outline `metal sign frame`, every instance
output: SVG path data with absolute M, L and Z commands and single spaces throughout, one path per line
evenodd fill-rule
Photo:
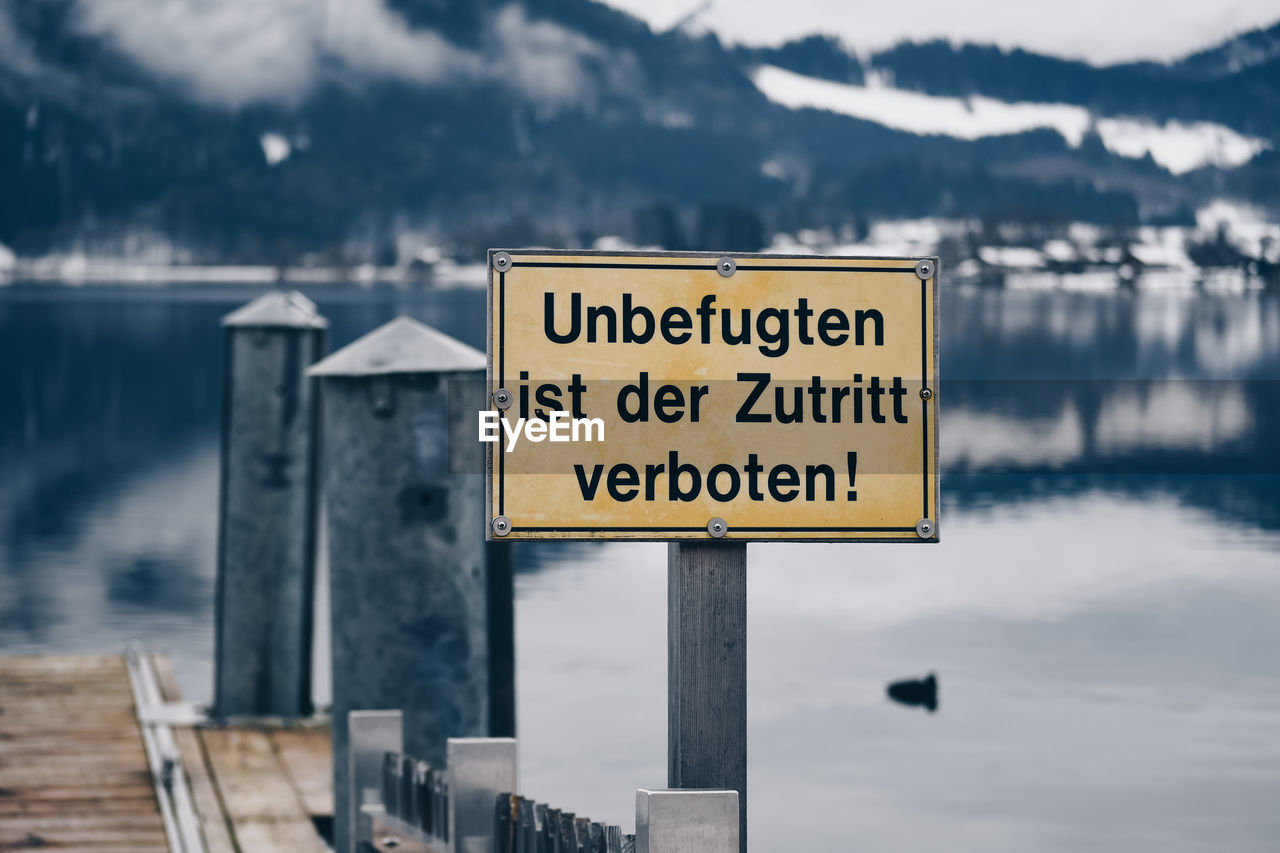
M 922 376 L 927 383 L 921 396 L 923 459 L 922 516 L 913 527 L 736 527 L 717 533 L 710 530 L 715 521 L 703 526 L 660 527 L 638 526 L 520 526 L 506 517 L 503 443 L 490 444 L 485 455 L 487 540 L 553 539 L 560 541 L 707 541 L 725 536 L 733 541 L 794 542 L 876 542 L 939 543 L 939 485 L 938 458 L 940 365 L 938 315 L 939 262 L 937 257 L 841 256 L 690 251 L 682 252 L 533 249 L 490 249 L 488 253 L 488 295 L 486 307 L 487 368 L 486 399 L 492 406 L 496 390 L 506 388 L 506 290 L 508 273 L 517 267 L 623 269 L 628 268 L 714 271 L 724 276 L 753 271 L 868 272 L 901 274 L 920 286 Z M 901 262 L 901 266 L 857 267 L 856 262 Z M 541 257 L 574 258 L 574 262 L 521 260 Z M 809 265 L 770 265 L 768 261 L 807 261 Z M 600 259 L 635 258 L 637 263 L 606 262 Z M 926 370 L 932 356 L 933 371 Z

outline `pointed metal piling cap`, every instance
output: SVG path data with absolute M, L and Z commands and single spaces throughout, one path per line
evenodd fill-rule
M 358 377 L 393 374 L 470 372 L 486 370 L 487 362 L 485 355 L 472 347 L 411 318 L 401 316 L 371 332 L 306 370 L 309 376 L 329 376 Z
M 263 295 L 223 317 L 222 322 L 223 327 L 251 328 L 325 329 L 328 324 L 327 320 L 318 314 L 314 303 L 298 291 L 274 291 Z

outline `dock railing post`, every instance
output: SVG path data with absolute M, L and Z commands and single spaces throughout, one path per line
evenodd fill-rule
M 483 447 L 477 436 L 477 411 L 483 406 L 485 356 L 467 345 L 408 318 L 399 318 L 372 332 L 313 367 L 309 373 L 322 378 L 325 486 L 329 539 L 334 755 L 346 754 L 348 712 L 362 708 L 394 707 L 404 712 L 404 752 L 443 768 L 448 737 L 488 735 L 490 720 L 488 584 L 484 535 Z M 335 839 L 349 838 L 346 763 L 335 760 Z
M 501 793 L 518 791 L 517 766 L 517 741 L 510 738 L 449 738 L 447 745 L 447 775 L 449 790 L 448 836 L 454 853 L 491 853 L 494 849 L 494 806 L 496 798 Z
M 350 743 L 345 758 L 335 751 L 335 764 L 346 764 L 349 786 L 344 799 L 347 819 L 340 822 L 335 819 L 335 848 L 342 851 L 344 840 L 351 853 L 359 853 L 361 842 L 372 841 L 372 816 L 365 811 L 364 806 L 382 803 L 381 785 L 383 761 L 386 753 L 401 751 L 403 738 L 402 716 L 399 710 L 365 710 L 351 712 L 346 716 Z M 343 823 L 345 835 L 338 835 L 338 823 Z M 335 812 L 338 807 L 335 796 Z
M 303 372 L 325 353 L 327 324 L 310 300 L 298 293 L 273 292 L 262 296 L 222 319 L 226 334 L 215 626 L 215 713 L 220 716 L 259 715 L 294 717 L 311 713 L 311 659 L 317 492 L 318 409 L 314 385 Z
M 734 790 L 653 790 L 639 789 L 636 798 L 636 853 L 739 853 L 739 795 Z
M 739 829 L 737 836 L 742 853 L 747 850 L 746 542 L 670 543 L 668 545 L 668 785 L 674 789 L 716 789 L 738 791 Z

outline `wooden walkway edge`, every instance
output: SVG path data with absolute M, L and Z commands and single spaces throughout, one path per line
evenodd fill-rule
M 162 853 L 168 849 L 123 656 L 0 657 L 0 851 L 32 850 Z M 231 726 L 172 727 L 208 853 L 324 853 L 328 849 L 317 829 L 317 822 L 331 821 L 333 808 L 330 733 L 327 725 L 276 726 L 239 724 Z M 181 696 L 168 658 L 152 658 L 164 701 L 178 701 Z
M 123 851 L 162 853 L 168 850 L 123 656 L 87 657 L 0 657 L 0 850 Z

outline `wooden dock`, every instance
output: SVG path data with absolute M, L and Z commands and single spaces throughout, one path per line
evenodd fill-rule
M 130 851 L 134 853 L 162 853 L 169 850 L 124 656 L 0 657 L 0 851 L 37 849 L 62 851 Z M 333 808 L 330 734 L 327 725 L 272 726 L 237 725 L 233 726 L 173 726 L 173 732 L 208 853 L 323 853 L 328 849 L 318 828 L 331 824 Z M 181 699 L 167 657 L 152 659 L 164 701 L 175 702 Z

